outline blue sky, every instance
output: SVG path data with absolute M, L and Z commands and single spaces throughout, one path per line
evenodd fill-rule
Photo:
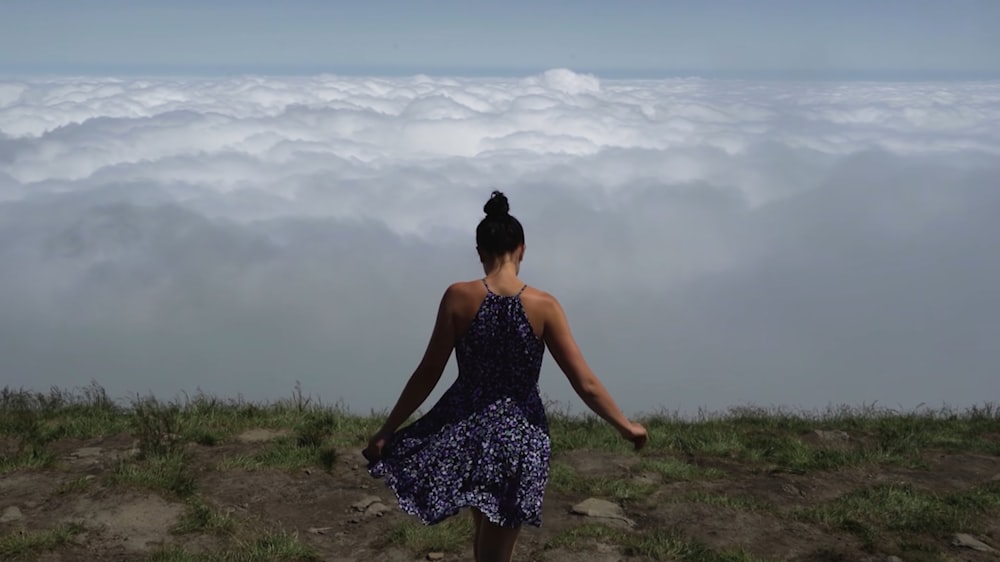
M 995 0 L 847 0 L 832 2 L 797 0 L 726 0 L 622 2 L 585 0 L 538 2 L 515 0 L 503 2 L 382 0 L 345 2 L 245 0 L 233 1 L 99 1 L 30 0 L 5 2 L 0 9 L 0 73 L 8 75 L 37 74 L 201 74 L 240 73 L 307 74 L 322 72 L 365 74 L 520 74 L 560 67 L 618 77 L 652 77 L 676 75 L 795 78 L 1000 79 L 1000 3 Z

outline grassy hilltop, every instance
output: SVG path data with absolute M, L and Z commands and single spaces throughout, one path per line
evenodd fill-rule
M 688 418 L 658 414 L 641 419 L 650 431 L 649 447 L 637 455 L 601 420 L 551 411 L 550 418 L 554 452 L 542 529 L 525 528 L 514 557 L 520 560 L 574 561 L 651 560 L 703 562 L 897 560 L 1000 560 L 1000 406 L 990 403 L 968 409 L 897 412 L 873 407 L 829 409 L 820 413 L 746 407 Z M 121 404 L 95 385 L 73 392 L 56 389 L 43 393 L 4 388 L 0 401 L 0 560 L 252 561 L 257 560 L 417 560 L 442 553 L 444 560 L 471 560 L 469 517 L 463 515 L 429 528 L 399 511 L 387 487 L 367 475 L 360 451 L 383 417 L 355 415 L 314 401 L 297 390 L 291 398 L 264 404 L 201 395 L 170 402 L 144 396 Z M 593 496 L 622 506 L 624 518 L 594 518 L 571 513 L 570 507 Z

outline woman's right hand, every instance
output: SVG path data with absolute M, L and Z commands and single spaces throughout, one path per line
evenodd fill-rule
M 648 440 L 648 434 L 646 428 L 639 423 L 629 422 L 627 426 L 619 430 L 620 435 L 625 439 L 633 443 L 635 450 L 640 450 L 645 446 Z
M 364 457 L 371 463 L 375 463 L 381 458 L 383 449 L 393 435 L 385 430 L 380 430 L 370 438 L 367 447 L 363 451 Z

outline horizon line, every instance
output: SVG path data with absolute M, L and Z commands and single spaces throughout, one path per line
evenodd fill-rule
M 948 70 L 919 71 L 906 69 L 894 70 L 823 69 L 741 70 L 725 69 L 719 70 L 684 68 L 638 68 L 630 69 L 614 68 L 551 66 L 503 66 L 483 67 L 461 66 L 361 65 L 173 65 L 165 64 L 143 65 L 80 64 L 66 65 L 20 65 L 0 64 L 0 79 L 60 77 L 116 78 L 195 78 L 248 76 L 299 77 L 330 75 L 350 77 L 391 78 L 415 77 L 505 79 L 538 75 L 550 70 L 562 69 L 607 80 L 661 80 L 670 79 L 751 80 L 786 82 L 992 82 L 1000 80 L 1000 72 L 983 72 Z

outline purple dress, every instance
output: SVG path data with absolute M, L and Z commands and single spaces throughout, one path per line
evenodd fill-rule
M 549 470 L 550 444 L 548 424 L 537 385 L 545 346 L 529 325 L 520 297 L 524 288 L 515 296 L 498 296 L 487 287 L 487 294 L 468 330 L 456 343 L 458 378 L 436 404 L 417 421 L 397 431 L 384 448 L 381 459 L 369 465 L 370 475 L 384 480 L 397 496 L 401 509 L 420 518 L 426 524 L 435 524 L 457 513 L 462 507 L 475 507 L 494 523 L 507 527 L 525 524 L 540 526 L 542 501 Z

